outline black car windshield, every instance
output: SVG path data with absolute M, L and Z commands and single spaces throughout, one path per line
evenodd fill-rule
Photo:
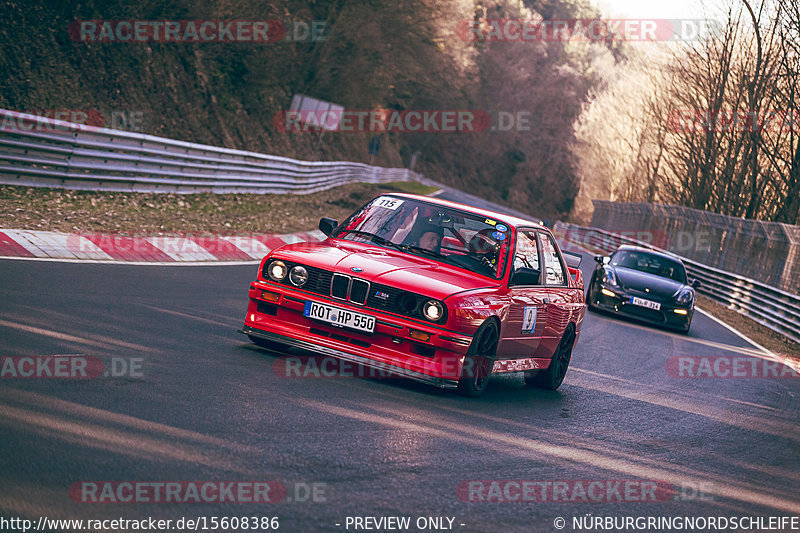
M 509 252 L 510 228 L 500 221 L 460 210 L 413 199 L 388 196 L 377 197 L 357 211 L 341 224 L 331 237 L 359 242 L 367 242 L 422 257 L 428 258 L 497 279 L 503 278 Z
M 643 251 L 619 251 L 612 255 L 610 263 L 613 266 L 627 268 L 670 279 L 685 284 L 687 279 L 684 266 L 678 261 L 654 254 Z

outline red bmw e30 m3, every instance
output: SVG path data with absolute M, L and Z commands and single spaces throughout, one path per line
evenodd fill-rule
M 562 253 L 552 233 L 542 224 L 442 200 L 403 194 L 386 194 L 369 202 L 341 223 L 329 218 L 322 218 L 318 227 L 328 236 L 324 241 L 291 244 L 274 249 L 262 260 L 256 280 L 251 283 L 245 325 L 240 331 L 258 345 L 272 348 L 295 347 L 354 362 L 444 388 L 455 388 L 472 398 L 482 394 L 492 373 L 524 372 L 527 384 L 554 390 L 561 385 L 570 362 L 573 346 L 579 337 L 585 310 L 583 279 L 579 269 L 580 257 Z

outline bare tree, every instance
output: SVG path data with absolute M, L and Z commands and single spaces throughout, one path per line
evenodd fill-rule
M 582 183 L 595 185 L 583 188 L 578 198 L 585 204 L 587 194 L 594 192 L 611 199 L 667 202 L 747 218 L 770 219 L 796 223 L 800 214 L 800 132 L 798 121 L 798 98 L 800 94 L 800 8 L 794 0 L 779 0 L 777 4 L 761 1 L 757 6 L 750 0 L 731 0 L 724 24 L 697 41 L 672 48 L 663 69 L 649 78 L 650 86 L 634 89 L 624 102 L 635 107 L 626 114 L 632 121 L 629 128 L 616 127 L 604 133 L 625 136 L 625 143 L 616 143 L 602 136 L 603 115 L 608 121 L 617 119 L 619 90 L 612 82 L 594 96 L 575 125 L 581 143 L 573 147 L 581 163 Z M 630 68 L 656 69 L 627 61 L 616 66 L 629 79 L 637 78 Z M 591 171 L 605 171 L 606 176 L 586 179 Z

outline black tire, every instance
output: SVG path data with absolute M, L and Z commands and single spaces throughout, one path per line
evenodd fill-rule
M 586 300 L 587 307 L 589 311 L 598 311 L 599 309 L 591 303 L 594 301 L 594 293 L 596 293 L 595 287 L 596 279 L 594 274 L 592 277 L 587 291 Z
M 498 326 L 494 320 L 490 319 L 481 325 L 474 335 L 465 359 L 458 385 L 459 394 L 473 398 L 481 396 L 488 385 L 495 359 L 499 336 Z
M 546 370 L 541 370 L 535 373 L 531 372 L 525 372 L 525 381 L 527 385 L 550 390 L 557 390 L 563 382 L 566 373 L 571 359 L 571 355 L 575 337 L 575 333 L 573 328 L 570 324 L 567 328 L 552 357 L 551 362 Z
M 277 342 L 250 335 L 247 337 L 255 344 L 259 347 L 275 351 L 283 351 L 287 348 L 284 344 Z

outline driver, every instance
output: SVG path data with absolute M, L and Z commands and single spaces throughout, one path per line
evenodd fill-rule
M 443 212 L 439 217 L 430 216 L 426 216 L 415 208 L 414 212 L 407 218 L 404 226 L 399 229 L 395 236 L 403 234 L 402 243 L 406 245 L 414 246 L 440 253 L 442 240 L 444 235 L 444 227 L 440 224 L 436 222 L 444 216 Z
M 441 227 L 431 226 L 426 226 L 422 228 L 422 232 L 417 241 L 417 246 L 439 253 L 441 248 L 441 243 L 443 235 L 443 231 Z

